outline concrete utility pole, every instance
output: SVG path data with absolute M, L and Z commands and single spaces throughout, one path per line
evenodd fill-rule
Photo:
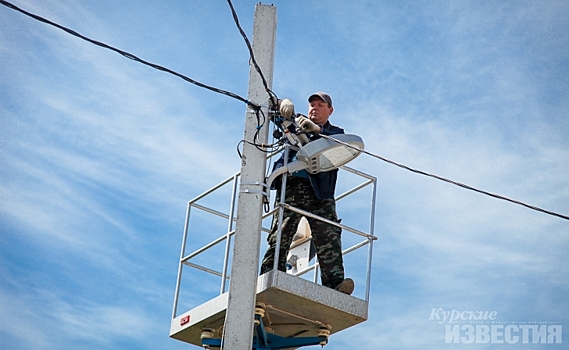
M 248 143 L 244 143 L 237 213 L 228 305 L 224 330 L 223 348 L 229 350 L 248 350 L 252 349 L 254 316 L 256 293 L 256 285 L 259 268 L 260 245 L 262 218 L 263 197 L 266 162 L 266 154 L 260 151 Z M 255 58 L 267 82 L 269 89 L 272 88 L 276 34 L 276 7 L 258 3 L 255 9 L 252 46 Z M 248 99 L 253 102 L 260 105 L 267 105 L 268 95 L 263 85 L 262 80 L 254 66 L 250 64 Z M 254 112 L 248 109 L 246 115 L 244 139 L 252 142 L 258 126 L 258 122 Z M 269 123 L 267 118 L 264 125 L 258 132 L 259 141 L 266 144 L 268 137 Z M 264 115 L 268 115 L 267 108 Z

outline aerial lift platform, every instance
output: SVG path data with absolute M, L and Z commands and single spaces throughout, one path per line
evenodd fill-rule
M 360 180 L 355 187 L 336 197 L 336 201 L 344 200 L 349 201 L 350 196 L 364 189 L 371 189 L 369 224 L 369 232 L 363 232 L 355 228 L 332 222 L 344 230 L 343 239 L 347 232 L 351 233 L 356 243 L 343 251 L 345 255 L 367 246 L 367 270 L 364 278 L 356 281 L 359 291 L 358 296 L 350 296 L 318 284 L 318 263 L 312 259 L 310 252 L 310 231 L 306 220 L 302 220 L 289 253 L 287 272 L 273 270 L 258 277 L 256 290 L 255 331 L 253 349 L 292 349 L 308 345 L 327 344 L 329 336 L 367 320 L 368 311 L 373 242 L 376 238 L 374 233 L 376 178 L 343 165 L 340 171 L 349 173 Z M 233 227 L 235 220 L 236 192 L 239 174 L 237 174 L 188 202 L 170 331 L 170 337 L 204 348 L 218 348 L 222 342 L 229 294 L 226 284 L 231 278 L 228 272 L 231 258 L 231 242 L 235 231 Z M 192 270 L 191 276 L 185 276 L 199 284 L 202 280 L 199 275 L 204 273 L 221 278 L 220 294 L 186 311 L 178 312 L 182 290 L 182 272 L 188 268 Z M 195 235 L 190 226 L 191 214 L 195 211 L 227 220 L 227 231 L 210 242 L 196 249 L 192 239 Z M 232 188 L 229 214 L 201 204 L 208 197 L 225 188 L 230 187 Z M 200 263 L 193 262 L 203 255 L 209 254 L 225 242 L 225 253 L 221 270 L 209 266 L 212 259 L 202 258 Z M 297 211 L 306 216 L 319 217 L 282 203 L 288 209 Z M 264 218 L 272 217 L 278 207 L 265 214 Z M 186 249 L 192 247 L 196 250 L 186 255 Z M 311 280 L 307 276 L 309 272 L 314 273 Z M 215 199 L 209 203 L 220 203 Z M 263 227 L 262 232 L 270 231 Z
M 261 316 L 266 331 L 271 334 L 275 334 L 283 338 L 310 337 L 317 337 L 323 330 L 327 330 L 326 335 L 335 333 L 358 324 L 367 320 L 368 310 L 368 302 L 358 298 L 350 296 L 301 278 L 276 270 L 274 270 L 259 277 L 257 285 L 257 313 Z M 212 337 L 221 337 L 223 333 L 223 328 L 227 306 L 227 292 L 195 308 L 176 317 L 171 322 L 170 337 L 202 347 L 202 336 L 209 336 L 203 332 L 210 332 Z

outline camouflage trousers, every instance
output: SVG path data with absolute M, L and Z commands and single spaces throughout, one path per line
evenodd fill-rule
M 344 280 L 344 272 L 341 241 L 341 228 L 327 224 L 319 220 L 307 217 L 320 267 L 322 285 L 334 288 Z M 288 178 L 285 199 L 285 203 L 297 208 L 304 210 L 334 222 L 339 222 L 336 212 L 335 199 L 319 200 L 316 196 L 309 179 L 292 176 Z M 293 211 L 285 209 L 283 217 L 278 269 L 286 272 L 286 262 L 288 252 L 302 215 Z M 278 228 L 278 210 L 273 217 L 271 230 L 267 240 L 269 245 L 261 266 L 261 274 L 271 271 L 274 267 L 274 259 Z M 281 197 L 277 194 L 277 203 Z

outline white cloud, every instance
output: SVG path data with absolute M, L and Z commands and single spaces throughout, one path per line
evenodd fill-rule
M 29 347 L 49 349 L 80 342 L 98 347 L 115 348 L 145 340 L 157 347 L 183 345 L 169 339 L 147 340 L 167 328 L 186 201 L 240 170 L 235 147 L 241 138 L 245 106 L 89 44 L 2 7 L 0 17 L 6 28 L 0 34 L 3 70 L 0 85 L 3 97 L 0 109 L 1 209 L 6 259 L 1 305 L 13 321 L 0 329 L 18 342 L 27 336 Z M 568 9 L 564 2 L 524 3 L 437 2 L 410 7 L 404 3 L 341 3 L 297 5 L 289 2 L 278 5 L 279 23 L 274 91 L 282 97 L 292 97 L 301 113 L 308 94 L 319 89 L 331 92 L 336 108 L 332 122 L 364 138 L 368 150 L 406 165 L 567 215 L 567 92 L 565 57 Z M 567 222 L 410 172 L 362 155 L 353 165 L 379 178 L 371 310 L 369 322 L 332 337 L 328 349 L 357 347 L 402 349 L 442 346 L 441 331 L 427 321 L 431 307 L 497 308 L 503 317 L 521 321 L 531 318 L 565 320 L 566 271 Z M 158 7 L 154 4 L 98 4 L 96 8 L 61 1 L 47 7 L 24 1 L 18 4 L 86 34 L 215 85 L 235 91 L 246 90 L 246 52 L 225 5 L 207 1 Z M 363 203 L 345 207 L 345 220 L 359 223 Z M 249 31 L 253 6 L 241 4 L 243 26 Z M 38 267 L 24 264 L 18 255 L 45 259 Z M 204 295 L 193 288 L 186 296 L 187 306 Z M 203 290 L 217 290 L 212 281 L 203 281 Z M 27 316 L 41 325 L 28 331 Z M 71 333 L 56 342 L 50 335 Z M 19 276 L 23 270 L 33 277 Z
M 2 333 L 10 336 L 19 340 L 15 343 L 11 341 L 4 345 L 13 346 L 17 344 L 21 347 L 40 349 L 48 349 L 72 346 L 79 348 L 92 348 L 92 346 L 104 346 L 108 348 L 118 348 L 112 343 L 119 342 L 153 343 L 149 336 L 162 328 L 152 314 L 136 305 L 102 305 L 72 297 L 66 300 L 56 295 L 48 295 L 44 292 L 27 293 L 20 290 L 18 294 L 12 294 L 3 290 L 2 297 L 3 318 L 8 322 L 3 322 Z

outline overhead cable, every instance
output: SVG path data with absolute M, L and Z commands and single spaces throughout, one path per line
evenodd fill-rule
M 251 63 L 252 63 L 259 75 L 262 81 L 263 85 L 265 89 L 272 101 L 273 106 L 277 105 L 278 98 L 274 93 L 268 86 L 268 84 L 260 67 L 256 61 L 252 47 L 252 46 L 246 34 L 240 25 L 238 17 L 234 7 L 231 0 L 227 0 L 228 3 L 232 12 L 233 18 L 238 29 L 246 44 L 249 51 Z
M 41 22 L 48 24 L 95 45 L 111 50 L 127 58 L 151 67 L 155 69 L 169 73 L 197 86 L 234 98 L 247 104 L 257 112 L 257 119 L 259 115 L 260 106 L 234 93 L 201 83 L 173 70 L 144 60 L 132 54 L 109 45 L 92 39 L 80 34 L 75 31 L 44 18 L 24 10 L 4 0 L 0 0 L 0 4 L 17 11 Z M 495 198 L 511 202 L 528 208 L 537 211 L 564 219 L 569 221 L 569 216 L 564 215 L 550 211 L 496 194 L 482 190 L 433 174 L 418 170 L 382 157 L 378 155 L 332 138 L 322 134 L 321 136 L 349 147 L 391 164 L 418 174 L 430 177 L 473 191 Z M 249 49 L 251 61 L 257 71 L 260 75 L 264 86 L 271 99 L 276 99 L 276 95 L 268 88 L 267 82 L 263 74 L 254 57 L 252 47 L 245 33 L 239 24 L 236 12 L 230 0 L 227 0 L 230 6 L 235 22 Z M 258 120 L 259 128 L 264 122 Z M 268 145 L 257 145 L 262 149 Z
M 85 36 L 71 29 L 56 23 L 38 15 L 26 11 L 4 0 L 0 0 L 0 4 L 17 11 L 41 22 L 48 24 L 95 45 L 114 51 L 127 58 L 151 67 L 155 69 L 169 73 L 195 85 L 218 93 L 223 94 L 241 101 L 247 103 L 250 108 L 254 110 L 257 120 L 258 127 L 253 139 L 253 144 L 259 149 L 263 151 L 266 145 L 257 144 L 258 135 L 259 131 L 266 121 L 265 114 L 259 105 L 234 93 L 220 89 L 201 83 L 186 76 L 163 66 L 146 61 L 132 54 L 91 38 Z M 249 50 L 251 60 L 261 78 L 266 91 L 273 102 L 273 106 L 277 104 L 278 99 L 274 93 L 268 88 L 267 82 L 262 72 L 255 59 L 251 45 L 245 33 L 241 27 L 236 13 L 230 1 L 229 2 L 233 16 L 238 28 L 246 43 Z
M 245 32 L 240 24 L 238 16 L 231 0 L 227 0 L 228 3 L 231 10 L 234 21 L 240 33 L 244 40 L 249 52 L 250 62 L 254 67 L 261 79 L 264 87 L 269 96 L 271 108 L 278 105 L 278 98 L 274 92 L 269 87 L 266 79 L 261 69 L 256 60 L 252 46 Z M 259 133 L 266 121 L 266 117 L 263 110 L 260 109 L 256 111 L 257 125 L 257 129 L 253 137 L 253 142 L 242 140 L 237 146 L 237 152 L 240 158 L 242 158 L 242 154 L 239 150 L 239 145 L 242 143 L 247 143 L 252 145 L 262 152 L 270 153 L 274 151 L 275 147 L 279 147 L 282 143 L 277 143 L 269 145 L 258 142 Z M 263 119 L 261 122 L 261 115 Z
M 73 30 L 51 21 L 40 16 L 26 11 L 4 0 L 0 0 L 0 4 L 22 13 L 38 21 L 48 24 L 64 31 L 70 34 L 93 44 L 113 51 L 127 58 L 151 67 L 158 70 L 163 71 L 176 76 L 190 83 L 217 93 L 223 94 L 243 102 L 256 111 L 260 110 L 260 106 L 234 93 L 214 87 L 201 83 L 186 76 L 163 66 L 146 61 L 132 54 L 109 45 L 92 39 L 80 34 Z
M 320 136 L 356 150 L 396 166 L 410 171 L 419 174 L 437 179 L 460 187 L 469 190 L 473 191 L 495 198 L 511 202 L 512 203 L 526 207 L 530 209 L 567 220 L 569 220 L 569 216 L 550 211 L 528 204 L 500 195 L 481 190 L 462 183 L 451 180 L 438 175 L 432 174 L 406 166 L 360 148 L 325 135 L 320 134 Z

